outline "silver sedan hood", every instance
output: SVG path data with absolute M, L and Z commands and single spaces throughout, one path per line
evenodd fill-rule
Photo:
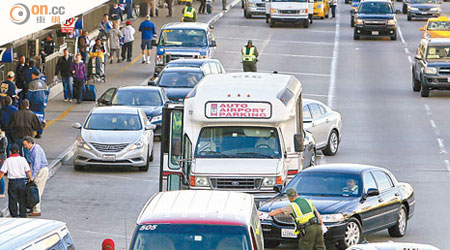
M 142 130 L 122 131 L 113 130 L 109 131 L 101 130 L 88 130 L 82 129 L 81 134 L 82 139 L 87 142 L 91 143 L 92 142 L 96 143 L 109 144 L 132 143 L 136 142 L 140 138 L 141 138 L 143 133 Z

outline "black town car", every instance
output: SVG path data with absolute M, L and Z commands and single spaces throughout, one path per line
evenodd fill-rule
M 360 3 L 354 19 L 355 28 L 354 29 L 354 40 L 359 40 L 361 36 L 389 36 L 393 40 L 397 40 L 397 22 L 394 9 L 392 4 L 390 1 L 380 0 L 368 0 Z

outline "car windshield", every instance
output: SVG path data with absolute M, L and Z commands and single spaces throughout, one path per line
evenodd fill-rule
M 359 6 L 358 13 L 361 14 L 392 14 L 393 12 L 393 10 L 390 4 L 385 2 L 362 2 Z
M 279 139 L 277 131 L 275 128 L 258 127 L 207 127 L 202 129 L 197 143 L 195 155 L 196 158 L 271 158 L 269 159 L 281 158 L 281 152 Z
M 193 88 L 204 76 L 202 72 L 200 71 L 186 71 L 170 72 L 166 72 L 162 71 L 161 77 L 159 81 L 159 86 L 162 87 L 170 87 Z
M 118 105 L 133 106 L 161 106 L 163 105 L 159 90 L 152 90 L 138 89 L 128 90 L 122 89 L 124 90 L 119 90 L 112 102 L 112 104 Z
M 92 113 L 89 117 L 84 126 L 84 129 L 93 130 L 119 130 L 123 131 L 130 130 L 141 130 L 142 128 L 141 122 L 139 116 L 136 114 L 121 114 L 116 113 L 112 114 L 106 113 Z
M 432 46 L 428 47 L 427 55 L 426 57 L 428 61 L 450 61 L 450 54 L 449 56 L 450 50 L 450 45 L 448 46 Z
M 289 188 L 295 188 L 300 195 L 311 196 L 326 196 L 349 197 L 357 197 L 361 195 L 362 190 L 361 179 L 359 175 L 346 174 L 338 173 L 308 173 L 302 172 L 288 184 L 284 190 L 286 190 Z
M 446 31 L 450 31 L 450 22 L 448 21 L 431 21 L 428 23 L 427 30 L 433 31 L 435 30 Z
M 207 46 L 207 36 L 205 30 L 195 29 L 164 29 L 162 33 L 159 44 L 166 47 L 170 46 L 181 47 L 203 47 Z
M 139 225 L 131 244 L 131 250 L 176 250 L 180 249 L 185 250 L 201 250 L 205 249 L 212 250 L 249 250 L 251 247 L 246 228 L 244 226 L 222 225 L 179 224 L 154 224 L 150 225 Z
M 413 4 L 420 4 L 427 3 L 432 4 L 436 4 L 439 2 L 436 0 L 411 0 L 410 3 Z

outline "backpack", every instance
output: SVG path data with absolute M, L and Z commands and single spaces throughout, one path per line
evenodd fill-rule
M 39 191 L 37 185 L 32 181 L 28 183 L 27 182 L 26 189 L 27 199 L 27 203 L 26 205 L 28 209 L 32 209 L 34 206 L 40 202 Z

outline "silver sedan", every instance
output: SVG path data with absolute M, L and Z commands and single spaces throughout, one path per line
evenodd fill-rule
M 331 156 L 336 154 L 338 150 L 342 135 L 341 131 L 342 123 L 341 114 L 333 110 L 321 102 L 309 99 L 303 99 L 303 117 L 304 129 L 310 132 L 314 137 L 316 144 L 316 150 L 322 150 L 325 155 Z
M 80 170 L 85 166 L 128 166 L 137 167 L 142 171 L 147 171 L 153 158 L 153 145 L 155 125 L 151 124 L 143 110 L 133 107 L 117 106 L 111 107 L 99 107 L 92 109 L 83 126 L 79 123 L 75 123 L 71 126 L 80 130 L 80 134 L 75 144 L 75 151 L 73 159 L 73 163 L 75 170 Z

